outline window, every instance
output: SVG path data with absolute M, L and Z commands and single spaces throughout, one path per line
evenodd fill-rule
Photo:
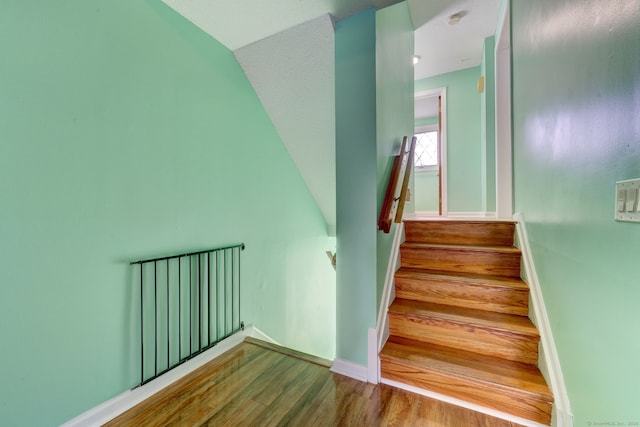
M 414 157 L 414 167 L 419 170 L 427 170 L 436 168 L 438 165 L 438 130 L 430 130 L 415 134 L 416 138 L 417 138 Z

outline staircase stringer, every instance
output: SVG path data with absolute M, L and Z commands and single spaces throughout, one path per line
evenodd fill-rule
M 539 367 L 553 393 L 554 397 L 552 425 L 559 427 L 573 427 L 573 417 L 557 351 L 554 340 L 534 262 L 530 247 L 523 214 L 517 213 L 513 215 L 516 224 L 514 245 L 520 249 L 522 254 L 522 278 L 528 285 L 530 289 L 530 317 L 540 333 Z
M 387 312 L 389 306 L 395 297 L 395 287 L 394 280 L 395 272 L 400 268 L 400 245 L 405 241 L 404 222 L 401 222 L 396 225 L 386 273 L 384 285 L 379 308 L 376 327 L 377 343 L 377 349 L 378 353 L 381 351 L 389 336 L 389 322 Z M 378 368 L 378 380 L 380 374 Z

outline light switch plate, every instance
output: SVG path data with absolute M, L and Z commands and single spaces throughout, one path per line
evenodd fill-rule
M 640 204 L 639 200 L 640 196 L 640 178 L 616 182 L 615 205 L 615 220 L 623 222 L 640 222 Z

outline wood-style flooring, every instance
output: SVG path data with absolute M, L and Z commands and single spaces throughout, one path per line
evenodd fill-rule
M 516 424 L 388 386 L 365 383 L 333 373 L 326 367 L 249 342 L 244 342 L 109 422 L 106 426 L 338 426 L 422 426 L 463 427 L 470 426 L 497 427 L 518 426 Z

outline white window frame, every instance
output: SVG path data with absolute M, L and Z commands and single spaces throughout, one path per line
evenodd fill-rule
M 421 133 L 435 131 L 439 131 L 439 127 L 437 123 L 433 124 L 419 126 L 414 129 L 414 135 Z M 414 170 L 417 172 L 436 171 L 439 169 L 439 163 L 441 158 L 440 153 L 438 153 L 438 162 L 436 165 L 424 166 L 414 166 Z M 440 152 L 441 147 L 439 145 L 438 149 Z M 438 138 L 442 137 L 438 134 Z

